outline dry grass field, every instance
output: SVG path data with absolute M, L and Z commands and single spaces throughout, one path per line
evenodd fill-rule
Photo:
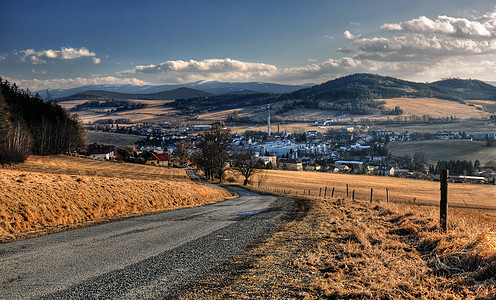
M 142 103 L 147 104 L 147 107 L 141 109 L 119 112 L 108 115 L 104 112 L 97 112 L 102 109 L 90 109 L 77 112 L 78 115 L 83 122 L 84 123 L 90 123 L 100 119 L 130 119 L 132 123 L 149 122 L 156 121 L 160 122 L 169 121 L 170 115 L 178 112 L 169 107 L 165 107 L 164 104 L 173 100 L 138 100 L 130 99 L 132 100 L 125 100 L 136 103 Z M 82 104 L 90 100 L 74 100 L 70 101 L 65 101 L 58 103 L 65 109 L 69 110 L 77 105 Z
M 127 216 L 180 208 L 215 202 L 232 196 L 226 190 L 210 185 L 198 184 L 190 180 L 184 170 L 140 165 L 107 162 L 78 157 L 60 156 L 52 156 L 46 157 L 32 156 L 23 164 L 2 168 L 0 175 L 0 241 L 7 241 L 65 229 Z
M 495 101 L 487 100 L 467 100 L 466 102 L 482 109 L 490 113 L 496 113 L 496 105 Z
M 464 132 L 468 133 L 480 131 L 496 131 L 496 125 L 487 121 L 479 120 L 464 120 L 464 121 L 445 123 L 432 124 L 430 123 L 406 124 L 388 124 L 387 127 L 381 126 L 371 126 L 371 129 L 390 129 L 396 132 L 406 132 L 404 131 L 423 133 L 434 133 L 440 131 L 447 131 Z
M 491 160 L 496 160 L 496 147 L 487 147 L 485 142 L 479 141 L 442 140 L 417 140 L 419 141 L 397 142 L 390 143 L 387 148 L 392 155 L 399 156 L 409 155 L 411 158 L 415 152 L 425 152 L 427 155 L 428 163 L 435 164 L 440 160 L 461 160 L 474 161 L 478 159 L 482 165 Z
M 318 196 L 320 191 L 323 197 L 327 185 L 327 197 L 335 189 L 335 198 L 346 198 L 346 186 L 348 183 L 348 198 L 352 198 L 352 191 L 355 190 L 356 199 L 370 200 L 371 187 L 374 189 L 373 199 L 379 201 L 386 201 L 386 188 L 389 188 L 389 198 L 391 202 L 412 203 L 434 205 L 439 203 L 439 182 L 401 178 L 376 176 L 327 173 L 317 172 L 298 172 L 290 171 L 270 170 L 265 173 L 260 173 L 251 181 L 258 186 L 258 177 L 265 176 L 261 188 L 270 192 L 279 192 L 285 194 L 302 196 L 303 194 L 308 195 L 308 189 L 311 196 Z M 450 205 L 461 207 L 484 207 L 496 209 L 496 201 L 494 197 L 496 193 L 496 185 L 460 184 L 449 184 Z
M 396 106 L 400 106 L 403 111 L 403 115 L 415 115 L 420 116 L 425 115 L 429 115 L 434 118 L 440 118 L 448 116 L 452 116 L 460 119 L 483 118 L 487 118 L 490 116 L 490 112 L 483 111 L 474 106 L 471 106 L 454 101 L 445 100 L 434 98 L 394 98 L 392 99 L 381 99 L 381 101 L 385 101 L 385 107 L 393 111 Z
M 145 137 L 137 135 L 124 134 L 98 131 L 87 131 L 86 139 L 87 143 L 98 143 L 117 146 L 117 147 L 129 145 L 134 145 L 138 141 L 143 140 Z
M 439 196 L 439 184 L 382 177 L 375 178 L 364 176 L 272 171 L 262 180 L 264 189 L 287 196 L 287 189 L 293 190 L 292 196 L 297 198 L 293 218 L 283 223 L 276 234 L 260 243 L 253 245 L 218 267 L 217 274 L 177 293 L 181 299 L 422 299 L 493 299 L 496 294 L 496 234 L 495 229 L 496 211 L 458 208 L 449 208 L 447 233 L 441 232 L 438 225 L 439 211 L 437 207 L 407 204 L 412 197 L 433 199 Z M 395 192 L 395 199 L 404 203 L 369 202 L 370 195 L 362 194 L 354 201 L 345 197 L 342 184 L 346 182 L 355 187 L 373 187 L 379 189 L 387 185 Z M 491 201 L 484 197 L 494 195 L 493 187 L 479 185 L 474 187 L 466 186 L 467 190 L 473 193 L 480 189 L 476 196 L 481 205 Z M 314 193 L 317 187 L 331 183 L 340 187 L 335 199 L 319 197 Z M 295 196 L 294 191 L 306 189 L 311 188 L 311 194 Z M 452 183 L 449 188 L 449 195 L 460 189 Z M 259 185 L 256 178 L 253 186 Z

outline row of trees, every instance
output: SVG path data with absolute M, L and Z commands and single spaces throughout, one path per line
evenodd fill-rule
M 4 81 L 0 77 L 0 164 L 24 161 L 30 153 L 40 155 L 45 155 L 63 153 L 68 152 L 80 147 L 83 147 L 85 143 L 85 130 L 77 116 L 72 116 L 68 113 L 59 105 L 51 101 L 45 102 L 39 95 L 33 96 L 26 91 L 20 89 L 14 84 Z
M 439 174 L 441 169 L 448 169 L 450 172 L 450 174 L 467 175 L 473 175 L 476 170 L 480 169 L 481 165 L 479 160 L 476 160 L 473 164 L 472 161 L 460 160 L 451 160 L 449 161 L 438 161 L 434 170 L 433 169 L 434 173 Z

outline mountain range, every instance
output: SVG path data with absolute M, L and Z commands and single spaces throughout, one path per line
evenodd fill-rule
M 286 93 L 295 91 L 299 89 L 314 85 L 315 84 L 293 85 L 286 85 L 270 83 L 256 82 L 230 82 L 208 81 L 197 81 L 197 82 L 175 85 L 145 85 L 141 86 L 128 84 L 124 85 L 115 85 L 111 84 L 99 85 L 89 85 L 68 89 L 56 89 L 48 90 L 50 97 L 54 99 L 66 98 L 73 95 L 90 91 L 99 91 L 112 92 L 126 94 L 153 94 L 185 88 L 194 89 L 210 94 L 230 94 L 269 93 Z M 40 90 L 33 93 L 37 93 L 45 98 L 47 94 L 47 90 Z

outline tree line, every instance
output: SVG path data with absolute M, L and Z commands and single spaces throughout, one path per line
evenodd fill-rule
M 71 115 L 59 105 L 52 101 L 44 101 L 38 94 L 33 96 L 23 89 L 0 78 L 0 164 L 23 162 L 29 154 L 44 155 L 64 153 L 84 146 L 86 132 L 81 122 L 76 115 Z

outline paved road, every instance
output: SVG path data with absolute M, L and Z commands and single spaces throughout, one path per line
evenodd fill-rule
M 274 227 L 290 206 L 291 200 L 252 193 L 243 189 L 235 187 L 231 189 L 241 197 L 201 207 L 185 209 L 126 219 L 114 222 L 52 234 L 35 238 L 0 245 L 0 299 L 149 299 L 157 297 L 208 274 L 208 270 Z

